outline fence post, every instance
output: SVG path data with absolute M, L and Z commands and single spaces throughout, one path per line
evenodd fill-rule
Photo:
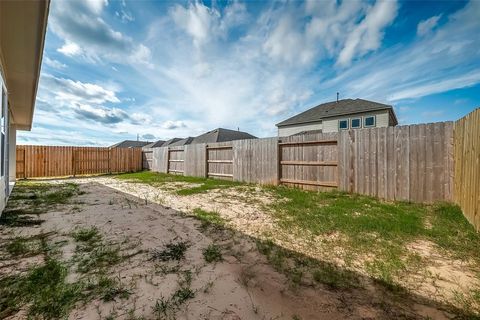
M 72 169 L 73 177 L 75 177 L 76 173 L 76 164 L 75 159 L 76 161 L 75 156 L 75 150 L 76 149 L 72 148 Z
M 208 176 L 209 164 L 208 166 L 209 157 L 208 144 L 205 144 L 205 178 L 208 178 Z
M 281 184 L 282 170 L 281 164 L 282 158 L 282 152 L 281 143 L 280 145 L 281 140 L 277 140 L 277 179 L 276 184 L 279 185 Z
M 167 147 L 166 151 L 167 153 L 167 155 L 166 160 L 167 158 L 166 167 L 166 172 L 168 175 L 169 171 L 170 155 L 170 149 L 171 148 Z

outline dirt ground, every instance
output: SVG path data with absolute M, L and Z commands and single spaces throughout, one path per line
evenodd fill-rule
M 451 319 L 455 317 L 455 310 L 423 296 L 414 294 L 392 295 L 359 273 L 356 279 L 364 284 L 357 288 L 333 288 L 323 285 L 310 285 L 294 284 L 281 272 L 275 269 L 260 250 L 255 242 L 265 234 L 276 232 L 275 223 L 270 216 L 262 211 L 263 205 L 271 200 L 268 194 L 258 190 L 257 196 L 252 199 L 246 191 L 243 195 L 237 191 L 213 190 L 205 194 L 182 197 L 149 186 L 121 181 L 111 178 L 95 178 L 68 180 L 79 184 L 80 191 L 68 205 L 59 206 L 41 215 L 44 222 L 36 226 L 8 228 L 0 225 L 0 235 L 3 240 L 13 236 L 29 236 L 37 234 L 51 233 L 50 242 L 68 241 L 61 249 L 63 259 L 67 260 L 74 255 L 75 245 L 67 236 L 77 229 L 95 226 L 106 239 L 113 243 L 127 244 L 125 252 L 132 253 L 129 258 L 113 266 L 108 272 L 127 285 L 131 294 L 127 297 L 107 302 L 97 298 L 85 304 L 77 304 L 68 319 L 298 319 Z M 215 211 L 230 221 L 227 229 L 205 228 L 200 221 L 185 214 L 199 207 L 205 210 Z M 184 303 L 163 314 L 156 312 L 158 303 L 170 296 L 187 283 L 192 293 Z M 156 260 L 154 254 L 170 243 L 186 243 L 185 257 L 176 262 Z M 7 260 L 0 261 L 1 274 L 20 272 L 28 267 L 41 261 L 41 257 L 24 257 L 15 263 Z M 221 248 L 222 259 L 215 262 L 206 262 L 205 251 L 212 243 Z M 24 309 L 8 319 L 22 319 L 27 316 Z M 295 242 L 291 242 L 285 249 L 295 250 Z M 420 250 L 426 245 L 419 243 L 416 248 Z M 235 196 L 228 197 L 228 192 L 236 192 Z M 469 281 L 468 277 L 459 281 Z M 287 238 L 279 240 L 288 242 Z M 75 272 L 70 277 L 76 277 Z

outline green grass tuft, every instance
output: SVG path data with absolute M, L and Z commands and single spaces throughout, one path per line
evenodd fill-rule
M 208 247 L 203 250 L 203 254 L 205 261 L 209 263 L 214 262 L 218 262 L 223 260 L 221 249 L 218 245 L 212 244 L 211 243 Z
M 33 268 L 28 274 L 22 276 L 2 278 L 0 282 L 0 318 L 10 315 L 19 310 L 22 305 L 28 304 L 28 316 L 32 318 L 56 319 L 66 317 L 77 301 L 79 301 L 83 298 L 82 289 L 82 285 L 78 283 L 67 283 L 66 278 L 68 271 L 65 265 L 57 260 L 53 259 L 48 259 L 44 265 Z
M 180 260 L 184 258 L 185 253 L 188 248 L 188 243 L 186 242 L 181 242 L 175 243 L 171 242 L 173 243 L 168 243 L 163 250 L 155 250 L 152 255 L 152 260 L 168 261 L 171 260 Z
M 202 228 L 211 227 L 209 226 L 220 227 L 224 227 L 226 222 L 224 218 L 222 218 L 218 212 L 214 211 L 206 211 L 202 209 L 198 208 L 197 208 L 193 210 L 193 214 L 194 214 L 196 218 L 202 222 Z

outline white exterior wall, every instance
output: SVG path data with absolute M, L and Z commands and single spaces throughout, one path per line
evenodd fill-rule
M 322 122 L 314 122 L 316 123 L 300 124 L 281 127 L 278 128 L 278 136 L 283 137 L 284 137 L 296 134 L 304 131 L 319 130 L 323 128 L 323 126 Z
M 14 183 L 16 180 L 16 129 L 15 125 L 10 125 L 9 132 L 9 179 L 10 183 Z
M 351 125 L 350 120 L 353 118 L 361 118 L 361 128 L 363 128 L 364 121 L 363 120 L 364 117 L 372 116 L 372 115 L 376 117 L 375 125 L 374 127 L 389 127 L 389 113 L 386 109 L 384 111 L 361 113 L 353 115 L 348 115 L 331 118 L 325 119 L 323 122 L 323 132 L 339 132 L 339 120 L 349 119 L 349 130 Z

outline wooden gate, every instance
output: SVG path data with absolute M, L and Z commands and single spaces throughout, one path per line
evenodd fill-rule
M 183 147 L 171 147 L 173 148 L 168 148 L 167 155 L 167 173 L 170 173 L 183 175 L 184 173 L 184 151 Z
M 205 172 L 207 177 L 211 177 L 228 178 L 233 179 L 233 149 L 232 145 L 217 145 L 206 145 L 206 168 Z
M 285 142 L 279 141 L 278 146 L 278 179 L 280 184 L 287 184 L 302 187 L 306 186 L 336 188 L 338 187 L 338 151 L 336 138 L 327 140 L 305 141 L 291 141 Z

